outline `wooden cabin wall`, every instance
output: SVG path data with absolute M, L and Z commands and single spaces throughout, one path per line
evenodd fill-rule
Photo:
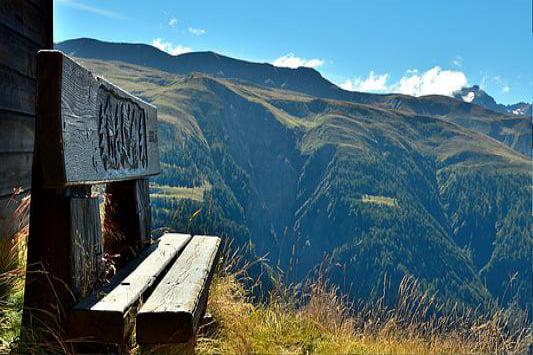
M 53 7 L 52 0 L 0 0 L 0 235 L 5 233 L 5 225 L 14 224 L 11 218 L 14 209 L 18 204 L 12 200 L 13 191 L 19 189 L 28 194 L 30 189 L 35 116 L 36 54 L 39 49 L 51 49 L 53 45 Z

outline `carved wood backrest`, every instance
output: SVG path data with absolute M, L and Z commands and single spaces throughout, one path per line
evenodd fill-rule
M 24 322 L 32 322 L 38 310 L 42 315 L 56 312 L 61 322 L 73 303 L 94 289 L 105 271 L 104 255 L 120 254 L 116 266 L 120 267 L 150 242 L 150 208 L 147 177 L 160 172 L 157 132 L 157 112 L 156 108 L 92 73 L 60 51 L 39 51 L 37 58 L 37 112 L 32 178 L 32 200 L 30 214 L 30 229 L 28 241 L 28 261 L 25 299 Z M 103 224 L 108 238 L 103 242 L 98 197 L 91 196 L 91 185 L 106 183 L 105 219 Z

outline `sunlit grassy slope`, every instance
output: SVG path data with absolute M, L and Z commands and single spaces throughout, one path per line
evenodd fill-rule
M 155 198 L 153 213 L 156 226 L 233 237 L 240 245 L 251 241 L 258 255 L 268 254 L 272 265 L 284 269 L 287 280 L 296 281 L 303 279 L 328 255 L 333 258 L 331 277 L 333 282 L 344 287 L 352 298 L 374 299 L 385 283 L 392 290 L 397 289 L 404 275 L 415 275 L 424 289 L 434 291 L 441 300 L 456 300 L 471 306 L 516 302 L 524 307 L 531 303 L 532 276 L 528 271 L 532 246 L 530 206 L 531 180 L 530 160 L 488 134 L 508 130 L 507 117 L 474 106 L 468 111 L 450 98 L 430 97 L 412 100 L 407 97 L 401 102 L 424 102 L 424 110 L 394 109 L 380 103 L 360 104 L 308 96 L 304 94 L 196 74 L 182 76 L 122 63 L 83 60 L 84 64 L 124 88 L 157 105 L 160 119 L 159 140 L 164 170 L 153 183 L 180 198 Z M 386 302 L 394 302 L 393 290 Z M 207 183 L 211 188 L 199 192 Z

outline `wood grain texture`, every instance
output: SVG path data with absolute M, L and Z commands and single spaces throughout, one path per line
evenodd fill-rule
M 72 280 L 71 271 L 69 267 L 71 258 L 71 235 L 70 198 L 66 196 L 66 191 L 39 188 L 40 175 L 33 174 L 30 213 L 30 225 L 27 246 L 27 261 L 24 300 L 23 321 L 23 328 L 30 329 L 36 329 L 43 324 L 62 325 L 66 319 L 66 310 L 70 309 L 75 301 L 72 292 Z
M 29 190 L 31 167 L 28 165 L 27 156 L 19 153 L 31 151 L 33 144 L 35 105 L 35 94 L 36 58 L 38 49 L 52 48 L 53 26 L 53 18 L 52 0 L 1 0 L 0 5 L 0 38 L 4 39 L 0 43 L 0 153 L 13 153 L 14 155 L 3 154 L 0 158 L 0 170 L 7 169 L 7 166 L 13 168 L 9 174 L 0 174 L 0 196 L 20 185 Z M 20 119 L 20 125 L 15 121 Z
M 124 266 L 129 261 L 133 259 L 151 240 L 151 214 L 148 181 L 147 179 L 139 179 L 133 180 L 107 183 L 106 192 L 107 197 L 105 207 L 105 215 L 104 226 L 107 233 L 104 246 L 105 252 L 111 255 L 121 255 L 116 261 L 118 267 Z
M 34 140 L 34 118 L 31 116 L 0 110 L 0 132 L 5 133 L 0 135 L 0 153 L 32 153 Z
M 0 26 L 0 38 L 10 38 L 0 45 L 0 64 L 16 71 L 24 76 L 35 79 L 36 75 L 36 61 L 37 51 L 42 48 L 36 44 L 30 41 L 18 33 L 4 26 Z
M 31 181 L 32 153 L 23 153 L 0 153 L 0 196 L 5 197 L 12 195 L 14 189 L 22 188 L 23 191 L 27 191 L 30 187 Z
M 38 58 L 37 67 L 38 83 L 36 103 L 37 114 L 35 128 L 35 141 L 34 154 L 33 175 L 40 175 L 39 184 L 35 187 L 40 188 L 45 187 L 46 179 L 61 179 L 65 176 L 64 169 L 64 159 L 61 142 L 62 138 L 60 133 L 62 128 L 61 122 L 58 118 L 60 114 L 61 102 L 60 94 L 61 88 L 61 83 L 62 57 L 58 54 L 54 55 L 42 56 Z
M 176 343 L 189 341 L 193 336 L 200 318 L 205 310 L 209 287 L 219 254 L 220 238 L 208 236 L 194 236 L 182 253 L 173 264 L 168 272 L 154 290 L 142 307 L 137 315 L 136 329 L 137 333 L 137 343 L 142 344 Z
M 90 188 L 87 197 L 74 197 L 70 198 L 71 221 L 71 265 L 65 267 L 70 267 L 71 271 L 72 286 L 72 290 L 77 299 L 86 297 L 103 275 L 105 266 L 103 262 L 103 243 L 98 198 L 94 197 L 90 197 Z
M 97 77 L 62 53 L 57 51 L 41 51 L 38 55 L 38 68 L 42 63 L 61 62 L 60 66 L 52 64 L 46 74 L 50 80 L 55 77 L 62 78 L 59 92 L 48 89 L 48 85 L 41 85 L 41 70 L 38 71 L 38 97 L 45 96 L 47 100 L 56 102 L 59 94 L 61 104 L 59 112 L 52 112 L 55 123 L 48 128 L 43 126 L 43 133 L 50 137 L 60 137 L 62 167 L 46 165 L 42 166 L 46 187 L 130 180 L 156 174 L 160 172 L 157 136 L 157 111 L 155 107 L 129 94 L 101 78 Z M 39 114 L 43 113 L 38 106 Z
M 88 339 L 92 341 L 108 343 L 121 343 L 125 338 L 129 330 L 129 325 L 127 321 L 129 311 L 141 300 L 143 295 L 153 286 L 158 278 L 190 240 L 192 236 L 181 234 L 165 234 L 155 243 L 148 248 L 136 259 L 118 273 L 113 279 L 109 285 L 95 292 L 75 306 L 69 318 L 69 329 L 70 337 Z
M 52 48 L 52 0 L 2 0 L 0 3 L 0 26 L 5 26 L 25 37 L 41 48 Z
M 11 69 L 1 66 L 0 67 L 0 109 L 23 113 L 29 115 L 35 115 L 35 80 L 24 76 Z

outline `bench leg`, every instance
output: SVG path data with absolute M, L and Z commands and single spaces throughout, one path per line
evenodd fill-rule
M 36 189 L 32 191 L 32 199 L 30 209 L 30 228 L 28 240 L 27 265 L 23 319 L 23 334 L 30 342 L 42 335 L 34 333 L 40 328 L 54 338 L 63 338 L 66 332 L 64 330 L 67 315 L 74 303 L 89 292 L 102 275 L 103 269 L 102 256 L 102 239 L 97 198 L 90 197 L 90 187 L 78 189 L 69 188 L 59 191 L 52 189 Z

